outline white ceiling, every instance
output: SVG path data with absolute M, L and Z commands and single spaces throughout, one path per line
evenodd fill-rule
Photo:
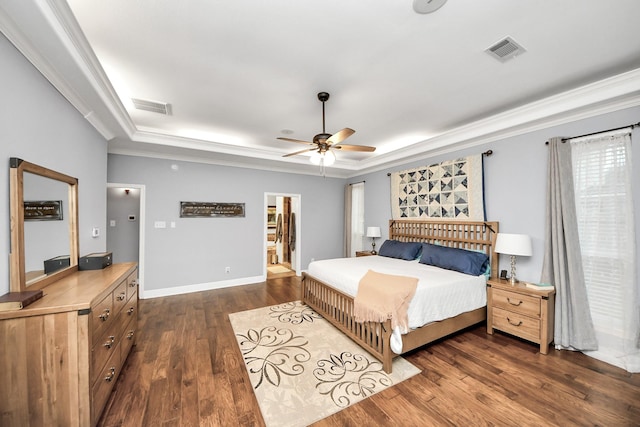
M 282 159 L 282 155 L 305 148 L 298 144 L 275 140 L 278 135 L 307 140 L 322 131 L 322 108 L 316 93 L 327 90 L 332 96 L 326 104 L 326 124 L 329 134 L 349 126 L 357 131 L 345 143 L 378 147 L 375 153 L 338 152 L 338 160 L 327 175 L 350 176 L 405 161 L 640 104 L 640 0 L 547 0 L 451 0 L 433 14 L 416 14 L 410 0 L 318 0 L 314 1 L 272 0 L 193 0 L 189 1 L 121 0 L 16 1 L 0 0 L 0 29 L 108 140 L 109 152 L 192 160 L 304 173 L 318 173 L 304 155 Z M 506 63 L 490 57 L 485 50 L 508 35 L 527 50 Z M 133 109 L 130 97 L 170 103 L 173 113 L 167 116 Z

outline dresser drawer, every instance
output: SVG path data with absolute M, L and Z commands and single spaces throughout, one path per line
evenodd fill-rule
M 98 340 L 94 341 L 91 351 L 92 374 L 91 381 L 92 385 L 96 380 L 100 374 L 101 376 L 107 360 L 116 352 L 121 339 L 121 330 L 123 329 L 117 326 L 120 322 L 118 318 L 118 322 L 114 322 L 113 326 L 104 331 L 103 335 Z
M 123 334 L 121 340 L 121 359 L 123 363 L 126 359 L 132 346 L 135 344 L 137 332 L 137 318 L 131 318 L 129 322 L 124 329 Z
M 525 339 L 540 343 L 540 319 L 530 317 L 516 313 L 512 311 L 505 310 L 495 307 L 493 310 L 492 319 L 493 327 L 502 331 L 513 334 Z
M 510 292 L 498 289 L 493 290 L 493 306 L 521 314 L 536 317 L 540 317 L 540 299 L 532 296 L 524 295 L 514 292 Z
M 91 308 L 91 312 L 92 336 L 94 341 L 98 339 L 106 329 L 115 322 L 113 320 L 115 316 L 113 305 L 113 295 L 111 292 Z
M 137 271 L 135 271 L 130 275 L 129 275 L 126 281 L 127 283 L 127 300 L 131 299 L 131 296 L 135 293 L 137 293 L 138 285 Z
M 97 377 L 91 388 L 93 410 L 92 411 L 92 425 L 95 425 L 103 409 L 120 372 L 121 366 L 121 361 L 120 346 L 116 346 L 113 353 L 103 368 L 98 371 Z
M 123 280 L 113 291 L 113 298 L 114 310 L 117 314 L 127 302 L 127 281 Z

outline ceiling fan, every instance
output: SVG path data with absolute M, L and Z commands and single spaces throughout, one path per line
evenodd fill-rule
M 288 157 L 312 151 L 315 151 L 311 157 L 311 162 L 315 164 L 321 164 L 324 166 L 330 166 L 335 160 L 334 150 L 369 152 L 375 151 L 376 147 L 341 144 L 345 139 L 352 135 L 355 131 L 349 128 L 345 128 L 333 134 L 326 133 L 325 126 L 325 103 L 330 97 L 329 93 L 325 92 L 320 92 L 317 96 L 322 103 L 322 132 L 313 137 L 313 142 L 290 138 L 282 137 L 277 137 L 280 140 L 310 145 L 312 146 L 306 149 L 284 155 L 283 157 Z

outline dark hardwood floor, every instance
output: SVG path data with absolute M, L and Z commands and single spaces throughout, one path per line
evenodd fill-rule
M 480 325 L 404 356 L 421 369 L 422 373 L 317 423 L 316 426 L 423 426 L 438 425 L 461 426 L 497 425 L 528 426 L 640 426 L 640 374 L 632 374 L 578 353 L 551 350 L 547 356 L 537 353 L 538 346 L 498 332 L 488 336 L 484 325 Z M 260 426 L 264 424 L 228 319 L 229 313 L 300 299 L 299 277 L 272 279 L 264 283 L 140 301 L 138 338 L 111 396 L 99 426 Z

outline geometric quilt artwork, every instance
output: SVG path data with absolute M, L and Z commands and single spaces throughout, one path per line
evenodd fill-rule
M 484 211 L 482 173 L 482 154 L 466 157 L 393 173 L 391 175 L 392 219 L 431 218 L 441 218 L 467 220 L 484 220 Z

